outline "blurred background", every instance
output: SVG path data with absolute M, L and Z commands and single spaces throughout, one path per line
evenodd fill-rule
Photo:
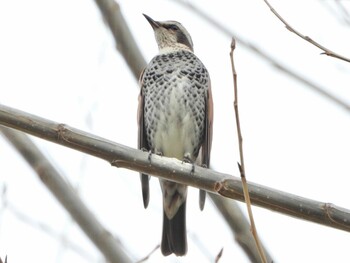
M 247 180 L 301 196 L 350 208 L 350 109 L 321 95 L 305 83 L 309 82 L 338 98 L 346 105 L 350 105 L 350 63 L 322 55 L 322 51 L 290 32 L 270 11 L 263 0 L 205 1 L 187 1 L 216 20 L 239 40 L 235 52 L 235 62 L 238 78 L 240 116 L 243 135 Z M 116 43 L 95 2 L 78 0 L 55 0 L 12 1 L 0 0 L 0 103 L 58 122 L 67 124 L 130 147 L 137 148 L 137 128 L 136 119 L 138 84 L 116 47 Z M 104 258 L 10 144 L 0 135 L 0 258 L 8 257 L 8 262 L 105 262 Z M 160 187 L 157 179 L 151 179 L 151 199 L 147 211 L 143 207 L 138 173 L 112 167 L 108 163 L 73 150 L 37 138 L 31 137 L 56 167 L 76 189 L 82 199 L 106 228 L 121 241 L 129 256 L 136 262 L 146 256 L 161 242 L 162 208 Z M 147 62 L 158 52 L 152 29 L 141 13 L 147 14 L 156 20 L 175 20 L 181 22 L 189 31 L 193 39 L 195 52 L 210 71 L 214 102 L 214 131 L 211 163 L 214 170 L 239 176 L 236 163 L 239 159 L 233 105 L 233 90 L 231 68 L 229 56 L 231 36 L 215 27 L 179 1 L 121 1 L 121 10 Z M 253 207 L 256 224 L 262 241 L 276 262 L 349 262 L 350 233 L 289 217 L 257 207 Z M 171 256 L 164 259 L 159 249 L 145 262 L 213 262 L 220 249 L 225 248 L 220 262 L 250 262 L 235 241 L 225 222 L 209 199 L 203 212 L 198 209 L 198 189 L 189 189 L 187 220 L 189 249 L 186 257 L 178 258 Z M 350 2 L 338 0 L 312 0 L 308 1 L 270 1 L 275 9 L 296 29 L 337 53 L 350 57 Z M 272 58 L 298 76 L 293 78 L 265 57 Z M 247 43 L 263 52 L 265 58 L 247 47 Z M 238 203 L 245 210 L 245 203 Z

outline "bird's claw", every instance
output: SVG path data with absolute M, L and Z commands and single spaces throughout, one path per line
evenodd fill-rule
M 182 163 L 187 163 L 192 164 L 192 168 L 190 174 L 193 175 L 195 171 L 195 165 L 193 161 L 187 156 L 184 156 Z
M 145 152 L 149 152 L 147 151 L 149 150 L 144 147 L 141 147 L 143 148 L 139 149 Z

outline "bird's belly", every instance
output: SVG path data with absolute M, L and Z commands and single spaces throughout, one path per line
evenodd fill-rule
M 155 135 L 155 148 L 160 150 L 164 156 L 173 157 L 182 160 L 185 154 L 192 154 L 193 150 L 194 132 L 194 127 L 193 122 L 190 121 L 190 118 L 186 117 L 182 120 L 176 118 L 169 118 L 165 121 L 160 123 L 163 128 L 158 129 Z
M 196 125 L 189 107 L 179 99 L 182 91 L 174 91 L 167 104 L 165 104 L 163 109 L 160 113 L 154 140 L 154 144 L 156 151 L 160 151 L 164 156 L 176 158 L 182 160 L 186 154 L 186 156 L 192 158 L 194 147 L 194 142 L 196 138 Z

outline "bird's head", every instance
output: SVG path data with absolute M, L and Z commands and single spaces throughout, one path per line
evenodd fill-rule
M 193 52 L 193 43 L 190 35 L 186 29 L 182 25 L 182 24 L 176 21 L 164 21 L 162 22 L 154 20 L 148 16 L 144 14 L 145 17 L 153 28 L 155 36 L 160 52 L 163 53 L 169 52 L 177 50 L 189 50 Z

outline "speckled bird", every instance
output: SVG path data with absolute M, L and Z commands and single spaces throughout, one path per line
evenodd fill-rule
M 212 135 L 213 113 L 213 106 L 209 74 L 204 65 L 193 52 L 193 45 L 191 37 L 187 31 L 179 22 L 173 21 L 158 22 L 148 16 L 144 15 L 153 29 L 160 53 L 155 56 L 144 70 L 140 77 L 141 92 L 139 98 L 138 123 L 139 123 L 138 144 L 139 149 L 143 149 L 153 153 L 209 167 Z M 187 252 L 186 223 L 186 208 L 187 186 L 166 180 L 160 179 L 160 183 L 163 195 L 163 227 L 161 247 L 162 254 L 166 256 L 173 253 L 178 256 L 184 256 Z M 149 175 L 141 174 L 142 192 L 145 209 L 149 202 Z M 205 191 L 200 190 L 200 208 L 203 209 L 205 200 Z

